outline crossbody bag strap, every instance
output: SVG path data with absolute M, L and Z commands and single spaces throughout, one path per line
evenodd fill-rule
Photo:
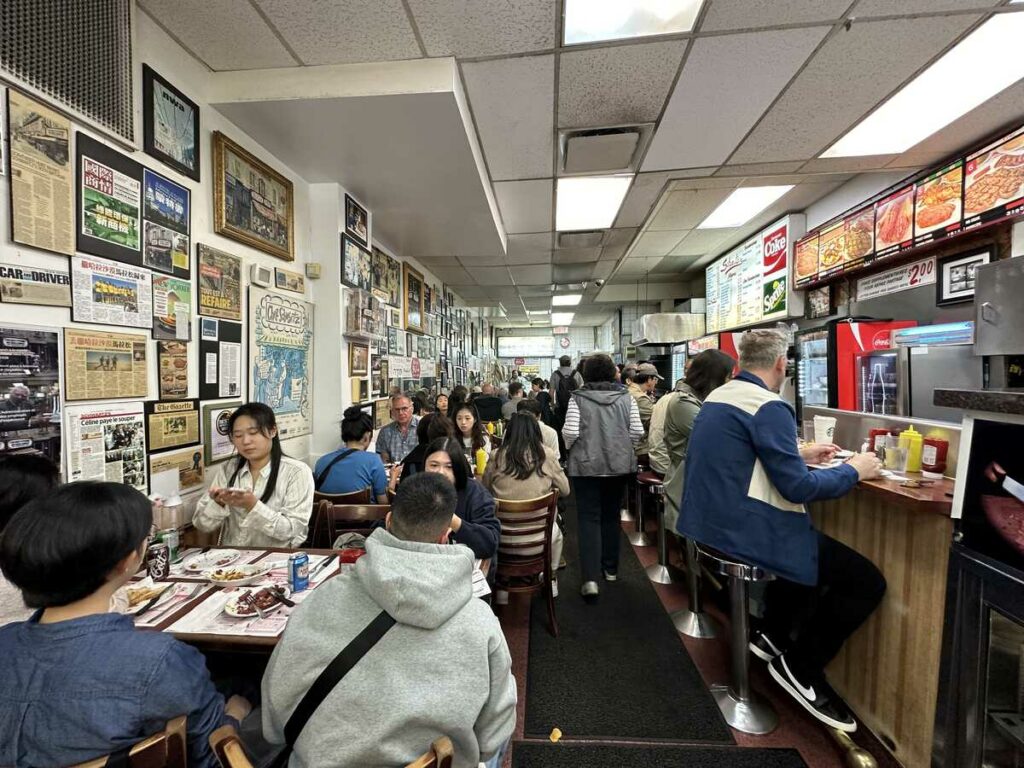
M 350 448 L 342 452 L 332 460 L 316 478 L 314 486 L 316 490 L 319 490 L 328 476 L 332 468 L 338 463 L 358 450 Z
M 288 751 L 292 749 L 308 720 L 333 689 L 352 668 L 384 635 L 397 622 L 385 611 L 381 611 L 372 622 L 357 635 L 332 661 L 321 673 L 302 699 L 285 726 L 284 733 Z

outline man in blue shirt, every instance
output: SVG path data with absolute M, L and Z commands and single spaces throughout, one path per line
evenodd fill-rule
M 376 439 L 376 451 L 385 462 L 400 463 L 418 444 L 416 429 L 419 419 L 414 414 L 411 398 L 404 394 L 396 394 L 391 397 L 391 414 L 393 421 L 381 429 Z
M 848 637 L 873 612 L 885 593 L 885 578 L 870 561 L 839 542 L 815 530 L 803 504 L 844 495 L 860 481 L 877 477 L 881 466 L 875 454 L 858 454 L 836 468 L 810 471 L 807 465 L 832 459 L 836 446 L 812 444 L 798 449 L 794 409 L 776 393 L 785 379 L 787 338 L 777 329 L 745 332 L 739 346 L 741 372 L 734 379 L 708 394 L 694 423 L 686 459 L 684 492 L 677 529 L 682 535 L 770 571 L 778 577 L 766 588 L 764 625 L 751 642 L 751 651 L 769 663 L 769 671 L 780 686 L 818 719 L 839 730 L 855 731 L 855 720 L 825 680 L 824 669 Z

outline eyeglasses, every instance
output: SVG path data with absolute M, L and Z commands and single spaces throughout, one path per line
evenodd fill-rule
M 400 407 L 395 407 L 392 409 L 396 412 L 404 412 L 412 410 L 411 406 L 402 406 Z

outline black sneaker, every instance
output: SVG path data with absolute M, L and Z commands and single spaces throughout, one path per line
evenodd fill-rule
M 603 570 L 603 576 L 606 581 L 611 582 L 617 582 L 617 572 L 608 570 Z
M 815 676 L 793 669 L 793 665 L 787 663 L 786 653 L 772 659 L 768 664 L 769 672 L 776 682 L 818 720 L 833 728 L 850 733 L 856 731 L 857 725 L 852 715 L 821 675 Z
M 783 653 L 783 649 L 771 639 L 766 633 L 759 631 L 754 631 L 749 644 L 749 650 L 756 656 L 766 662 L 769 662 Z

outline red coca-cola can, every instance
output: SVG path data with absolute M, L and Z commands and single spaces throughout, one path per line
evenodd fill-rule
M 149 545 L 147 556 L 147 568 L 149 576 L 155 581 L 165 579 L 169 576 L 170 559 L 169 548 L 166 543 L 160 542 Z

